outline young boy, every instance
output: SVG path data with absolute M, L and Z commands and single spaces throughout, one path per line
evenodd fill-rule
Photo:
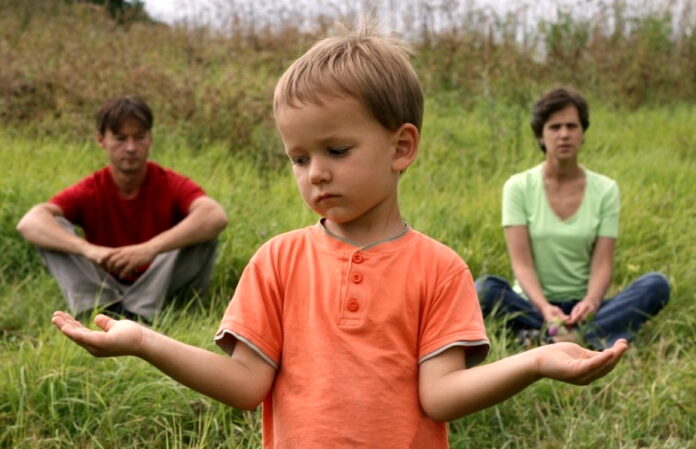
M 416 158 L 423 107 L 421 88 L 403 43 L 363 30 L 349 36 L 323 39 L 293 64 L 278 82 L 273 100 L 276 121 L 301 194 L 306 203 L 323 218 L 316 225 L 277 236 L 261 247 L 244 271 L 215 339 L 230 358 L 183 344 L 130 321 L 97 316 L 95 321 L 105 332 L 88 330 L 63 312 L 55 312 L 53 321 L 66 335 L 97 356 L 134 355 L 144 359 L 183 384 L 234 407 L 252 410 L 263 401 L 263 436 L 265 448 L 447 448 L 446 422 L 503 401 L 543 376 L 582 385 L 609 373 L 628 346 L 623 340 L 600 354 L 566 342 L 545 346 L 486 365 L 472 367 L 486 356 L 488 344 L 471 274 L 455 252 L 407 226 L 400 216 L 397 198 L 398 178 Z

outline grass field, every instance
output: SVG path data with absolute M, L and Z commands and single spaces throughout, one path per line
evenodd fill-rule
M 586 166 L 617 179 L 622 191 L 622 216 L 613 287 L 618 289 L 643 272 L 659 270 L 669 275 L 673 288 L 670 305 L 644 328 L 616 371 L 587 388 L 575 387 L 543 380 L 506 402 L 450 424 L 452 448 L 694 448 L 693 436 L 696 432 L 696 351 L 693 345 L 696 335 L 696 265 L 694 261 L 696 170 L 695 106 L 644 108 L 630 112 L 594 107 L 581 159 Z M 117 447 L 208 448 L 257 448 L 260 443 L 257 413 L 235 411 L 190 391 L 167 378 L 138 358 L 96 360 L 55 331 L 50 324 L 50 312 L 65 305 L 56 284 L 41 268 L 35 252 L 14 231 L 15 222 L 32 205 L 104 164 L 104 154 L 95 144 L 26 136 L 11 129 L 0 130 L 0 237 L 2 244 L 0 279 L 0 448 L 112 448 Z M 444 97 L 428 101 L 420 158 L 401 180 L 402 215 L 414 227 L 450 245 L 467 260 L 475 276 L 488 272 L 511 275 L 499 224 L 500 190 L 507 176 L 542 160 L 528 129 L 525 109 L 486 101 L 467 109 Z M 185 342 L 215 350 L 211 339 L 243 266 L 261 242 L 280 232 L 313 223 L 317 218 L 301 203 L 288 168 L 265 170 L 251 154 L 269 148 L 249 148 L 249 155 L 233 155 L 220 145 L 193 149 L 171 129 L 156 127 L 153 158 L 200 181 L 209 194 L 220 200 L 231 218 L 223 237 L 209 301 L 167 309 L 155 322 L 155 328 Z M 495 322 L 487 323 L 493 347 L 489 362 L 518 350 Z M 279 150 L 278 142 L 269 127 L 260 142 Z

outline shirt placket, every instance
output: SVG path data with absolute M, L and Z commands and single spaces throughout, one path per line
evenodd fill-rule
M 365 277 L 365 262 L 367 259 L 364 253 L 359 250 L 355 250 L 350 256 L 348 261 L 347 286 L 343 303 L 340 315 L 340 324 L 346 326 L 357 326 L 362 320 L 363 315 L 366 309 L 367 301 L 368 300 L 363 282 Z

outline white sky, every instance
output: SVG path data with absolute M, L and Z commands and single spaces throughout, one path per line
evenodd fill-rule
M 188 16 L 194 16 L 198 13 L 207 11 L 226 3 L 233 3 L 217 0 L 143 0 L 147 12 L 154 18 L 167 22 L 173 22 L 180 18 L 185 18 Z M 505 11 L 505 4 L 512 5 L 523 3 L 519 1 L 491 0 L 476 0 L 475 3 L 483 5 L 490 5 L 498 11 Z M 306 2 L 309 4 L 321 4 L 321 2 Z M 282 3 L 284 0 L 280 0 L 275 3 Z
M 445 5 L 456 7 L 453 17 L 461 17 L 470 11 L 484 9 L 500 17 L 509 11 L 515 15 L 514 23 L 522 24 L 526 27 L 534 26 L 539 19 L 554 20 L 559 10 L 570 12 L 576 18 L 596 17 L 597 11 L 605 11 L 611 17 L 612 6 L 623 3 L 625 7 L 625 12 L 632 16 L 661 9 L 661 5 L 672 4 L 671 11 L 676 12 L 674 19 L 676 26 L 685 24 L 680 22 L 680 12 L 688 12 L 687 24 L 692 27 L 696 26 L 696 0 L 142 0 L 150 17 L 168 23 L 183 22 L 193 24 L 206 24 L 229 25 L 230 16 L 252 17 L 251 23 L 260 24 L 270 24 L 285 20 L 284 17 L 296 17 L 297 12 L 306 20 L 299 25 L 313 26 L 312 20 L 306 12 L 322 12 L 326 13 L 356 11 L 377 7 L 382 18 L 387 20 L 387 25 L 398 31 L 408 33 L 408 30 L 402 30 L 399 23 L 391 23 L 409 14 L 413 17 L 420 17 L 416 9 L 426 5 L 430 8 L 441 8 Z M 449 18 L 446 13 L 437 15 L 440 20 Z M 394 15 L 390 11 L 398 11 Z
M 292 3 L 294 9 L 299 9 L 299 5 L 306 4 L 308 9 L 322 9 L 322 4 L 331 6 L 342 5 L 346 7 L 377 4 L 385 6 L 408 3 L 396 1 L 383 0 L 375 2 L 356 0 L 344 0 L 323 2 L 316 0 L 272 0 L 268 1 L 240 0 L 143 0 L 146 10 L 152 17 L 167 23 L 172 23 L 183 20 L 196 22 L 202 18 L 215 20 L 221 17 L 215 17 L 227 8 L 244 4 L 256 4 L 255 8 L 256 12 L 272 5 L 280 5 Z M 614 0 L 468 0 L 459 0 L 429 1 L 417 0 L 415 4 L 425 4 L 456 3 L 461 7 L 466 8 L 472 5 L 478 8 L 486 7 L 499 14 L 503 14 L 509 11 L 518 11 L 523 10 L 535 17 L 553 18 L 558 7 L 572 8 L 575 10 L 588 11 L 604 5 L 614 3 Z M 627 4 L 645 3 L 647 0 L 626 0 Z

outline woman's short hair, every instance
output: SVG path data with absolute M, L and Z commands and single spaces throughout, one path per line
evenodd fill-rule
M 589 109 L 586 101 L 580 93 L 570 88 L 562 87 L 557 87 L 546 92 L 538 99 L 534 106 L 532 116 L 531 126 L 535 136 L 538 140 L 542 137 L 544 125 L 549 119 L 551 115 L 569 106 L 574 106 L 578 112 L 579 118 L 583 131 L 587 130 L 590 124 L 589 119 Z M 545 153 L 546 149 L 544 143 L 539 141 L 541 150 Z

